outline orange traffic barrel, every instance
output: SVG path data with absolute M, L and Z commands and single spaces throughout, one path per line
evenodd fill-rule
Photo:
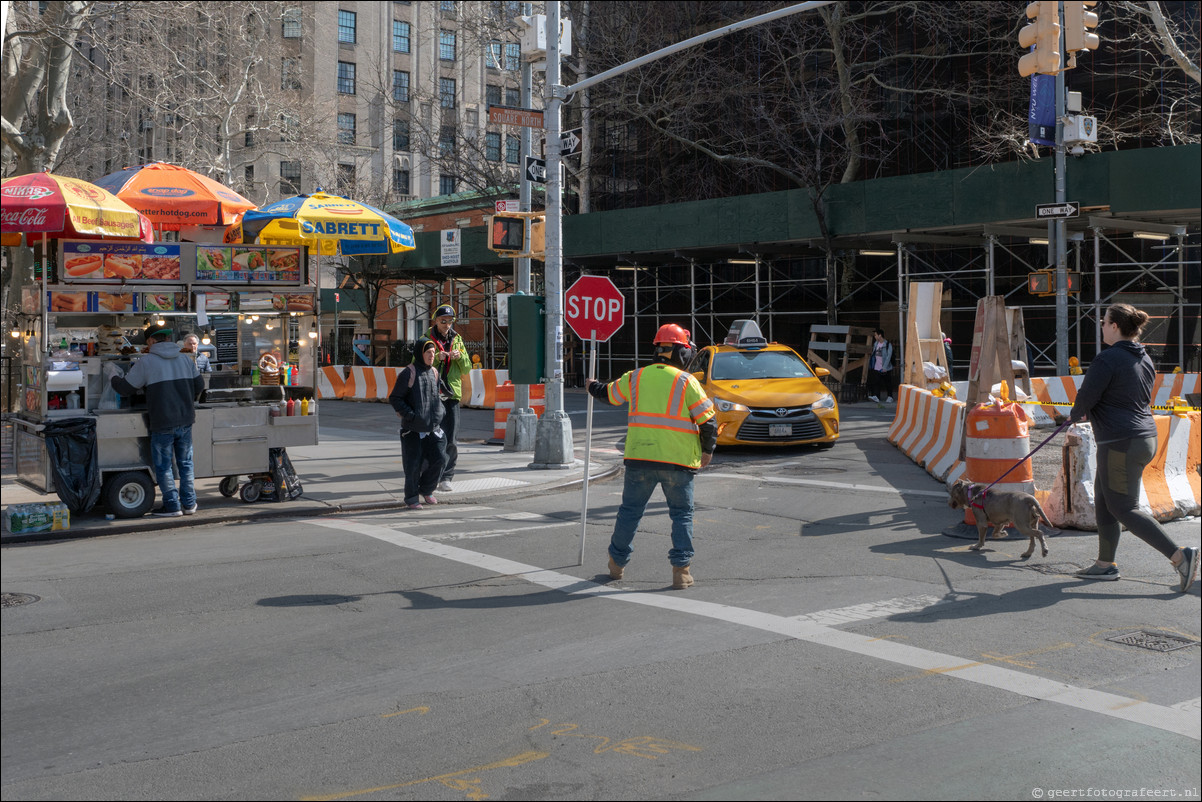
M 495 387 L 494 434 L 490 443 L 497 441 L 504 443 L 507 425 L 507 421 L 515 406 L 515 385 L 508 381 Z M 529 385 L 529 392 L 530 404 L 537 417 L 541 417 L 545 409 L 545 385 L 541 384 Z
M 968 412 L 965 436 L 965 478 L 974 484 L 988 486 L 1004 476 L 1004 480 L 992 486 L 991 492 L 1012 490 L 1035 494 L 1031 462 L 1023 459 L 1029 454 L 1028 422 L 1018 403 L 979 404 Z M 970 508 L 965 513 L 965 523 L 976 524 Z

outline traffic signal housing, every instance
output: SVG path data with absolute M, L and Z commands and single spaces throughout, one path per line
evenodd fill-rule
M 1040 270 L 1028 274 L 1028 290 L 1031 294 L 1042 297 L 1055 295 L 1057 291 L 1057 285 L 1055 271 L 1051 270 Z M 1081 273 L 1076 271 L 1066 271 L 1068 286 L 1066 292 L 1071 295 L 1079 293 L 1081 288 Z
M 1061 27 L 1059 21 L 1058 1 L 1054 0 L 1037 0 L 1028 4 L 1025 15 L 1033 21 L 1019 31 L 1019 44 L 1025 48 L 1030 48 L 1030 52 L 1020 58 L 1019 63 L 1020 76 L 1026 77 L 1036 73 L 1054 75 L 1060 72 L 1062 65 L 1060 46 Z
M 1065 1 L 1064 16 L 1065 49 L 1070 55 L 1070 63 L 1075 61 L 1075 52 L 1082 50 L 1096 50 L 1100 43 L 1100 37 L 1092 30 L 1097 28 L 1099 23 L 1099 15 L 1087 9 L 1097 6 L 1096 0 L 1084 0 L 1079 2 Z
M 533 258 L 542 260 L 545 254 L 545 217 L 542 213 L 522 212 L 507 212 L 493 215 L 488 218 L 488 249 L 501 255 L 518 258 Z

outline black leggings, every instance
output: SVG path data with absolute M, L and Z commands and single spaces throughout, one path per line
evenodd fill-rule
M 878 371 L 870 369 L 867 379 L 868 394 L 878 396 L 882 401 L 888 396 L 892 395 L 892 371 Z
M 1096 517 L 1099 537 L 1099 561 L 1114 563 L 1122 526 L 1170 559 L 1178 548 L 1154 518 L 1138 509 L 1143 470 L 1153 458 L 1157 444 L 1156 437 L 1127 439 L 1098 445 L 1094 488 Z

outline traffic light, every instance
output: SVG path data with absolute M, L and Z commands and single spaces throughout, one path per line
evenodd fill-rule
M 1037 0 L 1028 4 L 1025 15 L 1033 21 L 1021 29 L 1019 35 L 1019 44 L 1032 50 L 1019 59 L 1019 71 L 1021 76 L 1026 77 L 1036 73 L 1055 75 L 1061 71 L 1060 34 L 1061 30 L 1059 19 L 1058 2 L 1054 0 Z
M 1098 48 L 1100 41 L 1099 36 L 1091 31 L 1099 25 L 1099 15 L 1086 9 L 1097 5 L 1096 0 L 1084 0 L 1080 2 L 1066 1 L 1064 6 L 1065 24 L 1065 50 L 1071 54 L 1084 49 L 1094 50 Z
M 488 219 L 489 235 L 488 249 L 502 255 L 513 257 L 542 259 L 545 251 L 545 216 L 540 213 L 520 212 L 509 212 L 493 215 Z
M 1077 294 L 1080 292 L 1081 284 L 1081 272 L 1068 271 L 1066 275 L 1068 284 L 1067 291 L 1068 294 Z

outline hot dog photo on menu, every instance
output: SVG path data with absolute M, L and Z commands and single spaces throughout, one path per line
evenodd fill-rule
M 106 253 L 104 259 L 104 278 L 114 278 L 131 279 L 140 276 L 142 258 L 142 254 L 124 254 Z

